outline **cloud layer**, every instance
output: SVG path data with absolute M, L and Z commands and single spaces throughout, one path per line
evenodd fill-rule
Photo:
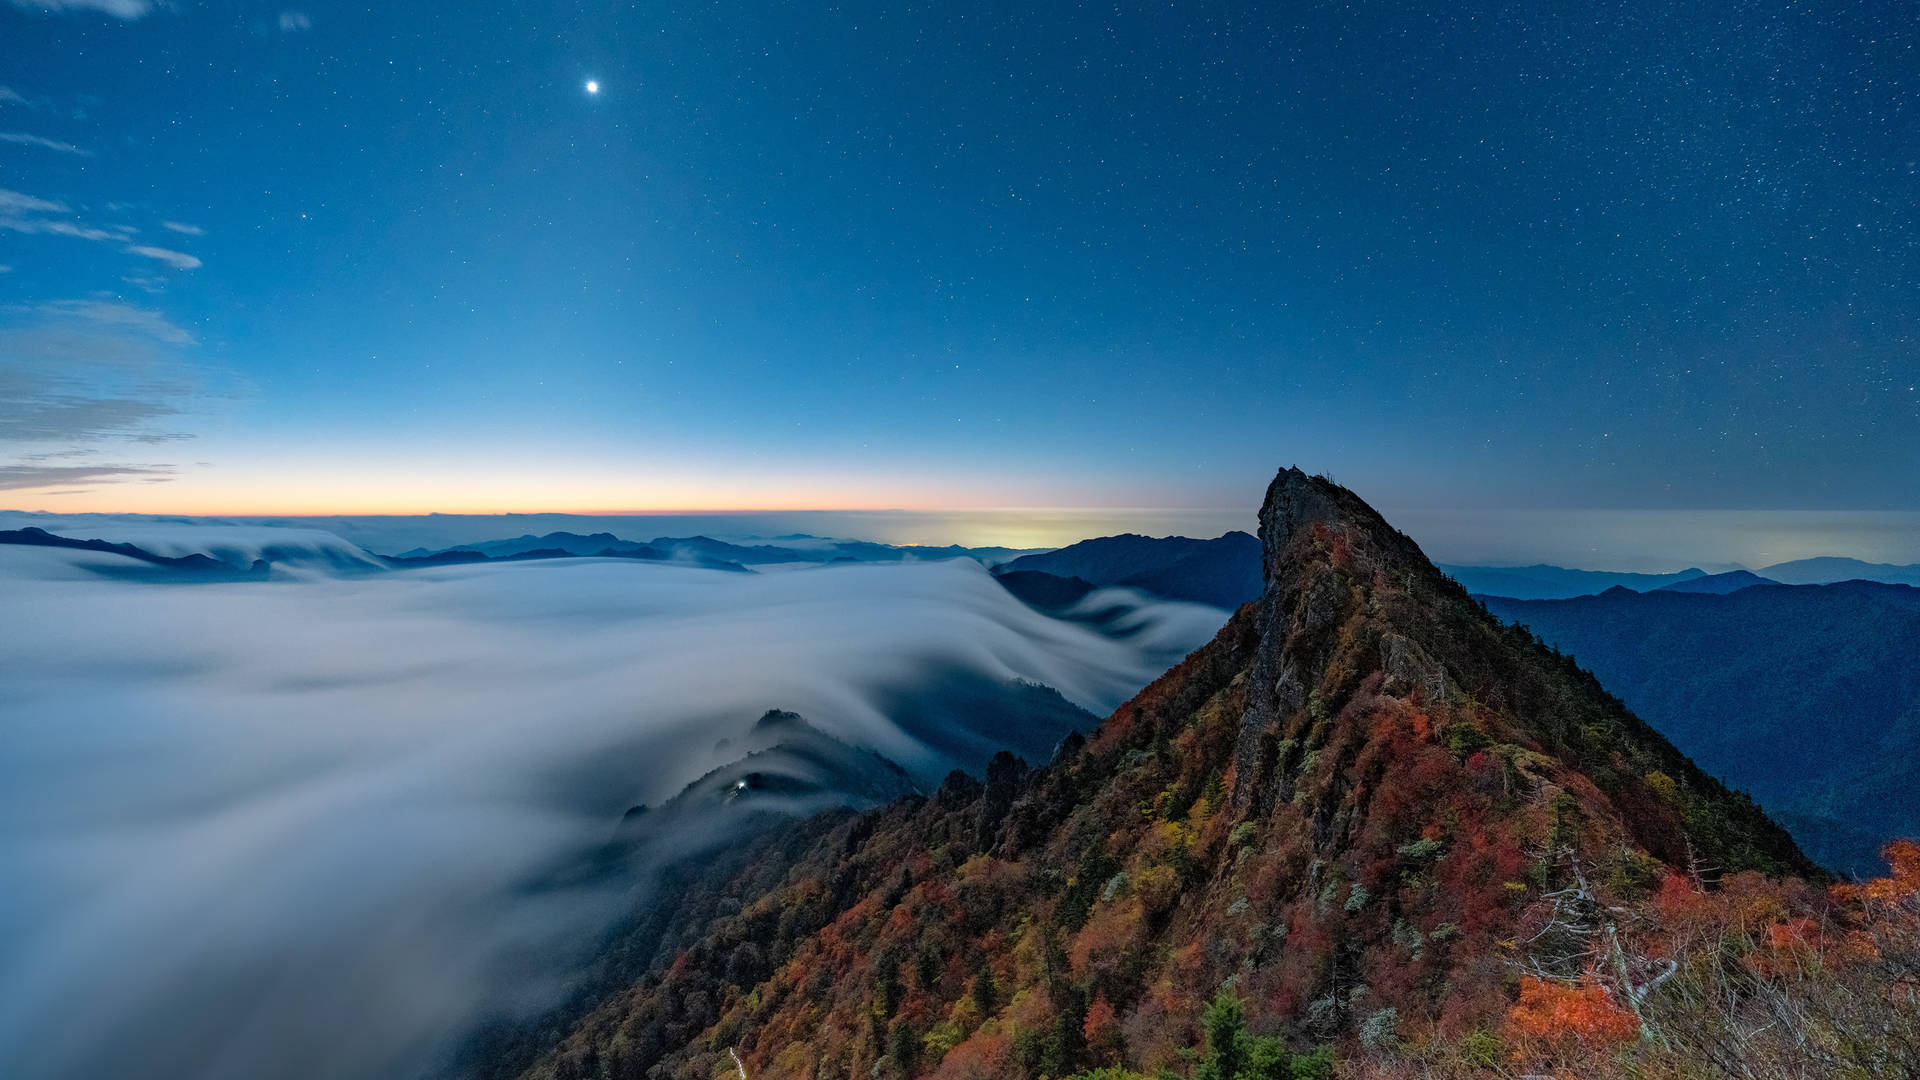
M 11 884 L 0 896 L 0 1056 L 20 1078 L 139 1073 L 150 1077 L 365 1076 L 412 1073 L 477 1018 L 501 1013 L 562 974 L 547 967 L 620 911 L 618 895 L 530 893 L 524 884 L 602 842 L 626 805 L 660 801 L 722 759 L 714 745 L 777 705 L 931 776 L 950 764 L 895 723 L 887 705 L 944 676 L 1038 680 L 1103 713 L 1217 628 L 1225 613 L 1182 605 L 1143 607 L 1124 641 L 1042 616 L 1016 602 L 972 561 L 828 567 L 751 576 L 611 560 L 580 560 L 186 588 L 100 580 L 76 563 L 109 557 L 0 546 L 10 617 L 37 629 L 0 652 L 0 877 Z

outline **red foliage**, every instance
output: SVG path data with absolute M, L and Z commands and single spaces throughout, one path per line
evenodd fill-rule
M 1669 925 L 1688 925 L 1703 915 L 1712 907 L 1709 900 L 1686 878 L 1670 870 L 1665 874 L 1660 888 L 1653 898 L 1652 903 L 1662 920 Z
M 1009 1038 L 1005 1034 L 981 1032 L 976 1034 L 952 1049 L 944 1058 L 933 1075 L 938 1080 L 998 1080 L 1011 1072 L 1011 1047 Z
M 1509 1012 L 1509 1024 L 1517 1038 L 1540 1044 L 1555 1045 L 1575 1041 L 1588 1048 L 1603 1049 L 1635 1040 L 1641 1031 L 1637 1018 L 1614 1002 L 1607 990 L 1590 977 L 1575 985 L 1528 976 L 1522 978 L 1519 999 Z
M 1105 994 L 1100 993 L 1088 1009 L 1083 1026 L 1083 1034 L 1090 1059 L 1100 1064 L 1114 1065 L 1119 1063 L 1125 1044 L 1117 1015 Z

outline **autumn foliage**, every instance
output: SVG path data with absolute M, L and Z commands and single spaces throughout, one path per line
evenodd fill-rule
M 1548 1044 L 1577 1043 L 1590 1048 L 1607 1049 L 1636 1039 L 1641 1025 L 1632 1013 L 1620 1007 L 1606 989 L 1591 975 L 1574 984 L 1528 976 L 1521 979 L 1518 1000 L 1508 1013 L 1508 1023 L 1516 1040 Z

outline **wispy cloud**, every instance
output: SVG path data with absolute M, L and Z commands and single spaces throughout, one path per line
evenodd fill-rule
M 70 439 L 98 440 L 119 436 L 149 444 L 180 440 L 167 438 L 151 439 L 140 436 L 137 429 L 154 420 L 178 414 L 178 409 L 163 401 L 144 401 L 127 398 L 95 398 L 61 393 L 61 380 L 49 378 L 12 378 L 0 371 L 0 402 L 7 403 L 7 415 L 0 417 L 0 442 L 39 443 Z
M 136 20 L 152 12 L 158 5 L 152 0 L 12 0 L 13 5 L 23 9 L 50 12 L 97 12 L 125 20 Z
M 106 465 L 68 466 L 0 465 L 0 490 L 26 490 L 72 484 L 130 482 L 165 482 L 175 479 L 175 469 L 169 465 Z M 63 491 L 49 494 L 68 494 L 77 492 Z
M 57 235 L 97 242 L 126 242 L 131 240 L 136 230 L 125 226 L 95 227 L 70 221 L 35 218 L 0 217 L 0 229 L 29 234 Z
M 20 192 L 7 189 L 0 189 L 0 213 L 69 213 L 69 208 L 64 204 L 54 201 L 37 198 Z
M 166 229 L 181 234 L 198 237 L 205 234 L 204 228 L 196 225 L 171 221 L 163 221 L 162 226 Z
M 176 269 L 185 270 L 197 269 L 204 264 L 200 259 L 189 254 L 149 245 L 130 245 L 126 250 L 130 253 L 164 262 Z
M 158 312 L 126 304 L 94 300 L 71 300 L 44 303 L 25 310 L 43 319 L 75 319 L 94 325 L 134 332 L 162 343 L 173 345 L 191 345 L 196 342 L 193 336 Z
M 20 132 L 0 132 L 0 142 L 36 146 L 57 152 L 89 157 L 93 156 L 92 152 L 76 145 L 33 134 Z
M 31 106 L 31 102 L 23 95 L 9 87 L 0 84 L 0 104 L 11 104 Z
M 183 414 L 182 405 L 197 393 L 198 381 L 179 351 L 195 342 L 193 336 L 158 312 L 131 305 L 95 300 L 75 300 L 0 308 L 0 446 L 14 448 L 13 460 L 0 467 L 0 489 L 115 482 L 171 475 L 172 465 L 88 462 L 84 468 L 65 460 L 86 453 L 88 443 L 112 440 L 151 445 L 176 442 L 192 435 L 159 425 Z
M 278 22 L 280 30 L 289 33 L 309 30 L 311 26 L 311 19 L 306 13 L 292 10 L 280 12 Z
M 0 229 L 26 234 L 62 235 L 83 240 L 128 243 L 136 230 L 127 226 L 96 227 L 61 218 L 46 217 L 42 215 L 69 215 L 73 213 L 69 206 L 59 201 L 40 198 L 9 189 L 0 189 Z
M 67 215 L 73 213 L 66 204 L 0 188 L 0 229 L 25 234 L 56 235 L 89 241 L 121 244 L 123 252 L 162 262 L 177 270 L 192 270 L 203 266 L 202 260 L 193 255 L 168 248 L 133 242 L 138 229 L 125 225 L 95 226 L 60 217 L 45 216 L 54 214 Z M 164 226 L 173 231 L 187 235 L 199 235 L 204 231 L 195 226 L 168 222 Z

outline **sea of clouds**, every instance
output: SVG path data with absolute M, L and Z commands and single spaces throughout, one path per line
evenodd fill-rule
M 1102 715 L 1219 629 L 1225 612 L 1110 591 L 1091 602 L 1130 608 L 1102 632 L 1022 606 L 973 560 L 826 566 L 761 575 L 622 560 L 577 559 L 350 574 L 309 566 L 268 580 L 185 585 L 116 580 L 89 569 L 120 557 L 47 548 L 0 547 L 0 601 L 9 630 L 0 648 L 0 1022 L 0 1056 L 12 1077 L 409 1077 L 433 1066 L 477 1023 L 541 1009 L 563 988 L 580 951 L 636 901 L 629 889 L 543 890 L 526 887 L 606 842 L 625 807 L 662 801 L 731 755 L 717 746 L 775 706 L 901 763 L 928 787 L 955 764 L 897 721 L 893 711 L 921 684 L 1022 679 L 1048 685 Z M 276 540 L 226 532 L 205 538 L 235 550 Z M 190 536 L 167 534 L 170 555 L 192 547 Z

